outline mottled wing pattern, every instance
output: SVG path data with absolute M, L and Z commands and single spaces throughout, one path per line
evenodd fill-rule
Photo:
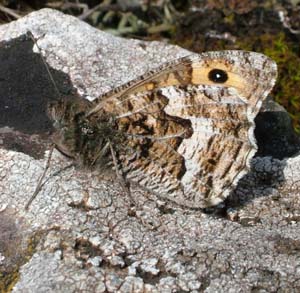
M 246 172 L 249 161 L 257 151 L 254 135 L 254 119 L 260 108 L 261 104 L 273 86 L 276 78 L 276 64 L 262 54 L 239 51 L 208 52 L 197 56 L 186 57 L 163 66 L 134 81 L 120 87 L 95 101 L 95 106 L 88 115 L 95 115 L 103 110 L 117 117 L 118 128 L 126 133 L 128 138 L 128 152 L 119 158 L 126 178 L 137 183 L 162 197 L 190 207 L 203 207 L 217 204 L 223 200 Z M 224 82 L 216 82 L 210 79 L 209 73 L 215 69 L 223 70 L 229 78 Z
M 256 152 L 256 144 L 254 136 L 254 119 L 258 112 L 262 102 L 273 87 L 276 77 L 276 64 L 264 55 L 256 53 L 240 51 L 224 51 L 220 52 L 212 52 L 182 58 L 164 65 L 100 97 L 93 102 L 86 117 L 95 121 L 108 114 L 115 117 L 118 130 L 125 134 L 126 152 L 120 152 L 118 157 L 124 176 L 129 180 L 135 182 L 163 198 L 171 200 L 181 205 L 196 208 L 214 205 L 224 200 L 247 170 L 250 160 Z M 225 78 L 215 79 L 212 74 L 216 70 L 223 73 Z

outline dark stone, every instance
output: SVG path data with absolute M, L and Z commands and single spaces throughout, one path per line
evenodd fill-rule
M 7 42 L 0 42 L 0 59 L 1 63 L 0 72 L 0 128 L 7 126 L 21 132 L 29 134 L 40 134 L 52 131 L 52 123 L 46 114 L 47 104 L 50 100 L 55 100 L 59 98 L 45 65 L 40 55 L 33 52 L 34 41 L 27 34 Z M 59 71 L 52 69 L 49 65 L 49 69 L 58 89 L 63 95 L 72 93 L 72 85 L 67 75 Z
M 26 153 L 36 158 L 40 158 L 43 154 L 46 148 L 45 142 L 49 142 L 49 134 L 53 132 L 52 122 L 47 115 L 47 106 L 50 101 L 57 100 L 65 96 L 71 96 L 75 91 L 69 78 L 65 73 L 55 70 L 47 65 L 58 91 L 56 89 L 52 81 L 42 58 L 39 54 L 33 52 L 34 40 L 30 37 L 30 33 L 7 42 L 0 42 L 0 60 L 1 64 L 0 71 L 0 144 L 5 148 Z
M 262 109 L 255 119 L 256 127 L 255 132 L 255 136 L 257 140 L 258 150 L 256 155 L 261 157 L 266 156 L 271 156 L 274 158 L 281 159 L 293 156 L 300 151 L 300 138 L 295 132 L 292 125 L 291 119 L 285 109 L 279 105 L 269 98 L 264 102 Z

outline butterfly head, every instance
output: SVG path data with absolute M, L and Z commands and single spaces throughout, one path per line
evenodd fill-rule
M 88 101 L 67 98 L 65 99 L 49 103 L 48 108 L 48 115 L 53 122 L 53 125 L 55 129 L 55 133 L 53 135 L 53 140 L 56 146 L 61 152 L 70 157 L 76 157 L 76 143 L 77 129 L 80 124 L 80 117 L 84 116 L 84 112 L 88 106 Z M 86 131 L 88 132 L 88 128 Z
M 87 115 L 92 103 L 84 99 L 72 100 L 63 100 L 49 105 L 48 110 L 48 114 L 54 122 L 54 126 L 56 130 L 53 136 L 53 139 L 56 146 L 63 154 L 78 160 L 80 164 L 91 167 L 100 164 L 104 164 L 111 160 L 109 143 L 115 145 L 120 143 L 123 138 L 122 134 L 118 131 L 115 118 L 111 115 L 103 112 L 98 112 L 97 115 Z

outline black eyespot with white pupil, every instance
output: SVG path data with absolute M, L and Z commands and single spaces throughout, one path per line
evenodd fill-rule
M 213 69 L 209 72 L 208 76 L 209 80 L 214 82 L 217 83 L 225 83 L 228 79 L 228 75 L 226 71 L 219 69 Z

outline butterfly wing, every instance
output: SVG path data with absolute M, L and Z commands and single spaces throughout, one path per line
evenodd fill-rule
M 119 157 L 125 177 L 162 197 L 189 207 L 204 207 L 217 204 L 225 199 L 246 171 L 250 160 L 256 152 L 256 144 L 254 136 L 254 119 L 260 108 L 262 102 L 273 87 L 276 77 L 276 64 L 264 55 L 256 53 L 240 51 L 224 51 L 220 52 L 211 52 L 183 58 L 167 64 L 97 99 L 88 115 L 92 117 L 103 111 L 113 114 L 116 118 L 119 130 L 125 133 L 127 138 L 127 152 Z

